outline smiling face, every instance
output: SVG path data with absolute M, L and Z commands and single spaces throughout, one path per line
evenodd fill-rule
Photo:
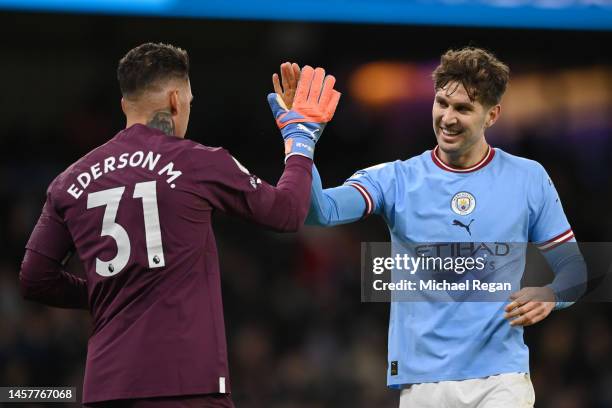
M 437 90 L 435 96 L 432 111 L 433 126 L 437 141 L 442 153 L 451 158 L 475 156 L 476 162 L 480 159 L 481 152 L 485 151 L 487 146 L 484 136 L 484 131 L 496 121 L 500 111 L 500 104 L 489 107 L 483 106 L 480 102 L 471 100 L 463 85 L 457 82 L 450 82 L 443 87 Z M 473 160 L 468 159 L 466 165 Z

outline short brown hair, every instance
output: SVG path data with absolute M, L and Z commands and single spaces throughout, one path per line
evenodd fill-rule
M 186 51 L 178 47 L 172 45 L 160 43 L 145 43 L 129 51 L 119 62 L 117 70 L 117 76 L 123 96 L 136 96 L 142 92 L 157 84 L 161 81 L 177 78 L 187 80 L 189 72 L 189 58 Z
M 432 73 L 436 92 L 452 82 L 456 82 L 463 85 L 471 101 L 475 100 L 486 106 L 492 106 L 498 104 L 505 91 L 509 77 L 509 67 L 500 61 L 491 53 L 483 49 L 472 47 L 467 47 L 456 50 L 449 50 L 441 56 L 440 64 Z

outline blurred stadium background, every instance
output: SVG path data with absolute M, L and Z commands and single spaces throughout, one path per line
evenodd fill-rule
M 539 1 L 539 12 L 549 10 L 539 22 L 516 13 L 511 21 L 485 12 L 477 21 L 469 14 L 453 18 L 462 1 L 420 1 L 444 17 L 411 20 L 396 16 L 395 24 L 350 24 L 339 14 L 336 20 L 345 22 L 289 22 L 302 16 L 281 9 L 274 15 L 285 21 L 158 17 L 166 11 L 157 9 L 148 16 L 105 14 L 47 14 L 34 10 L 49 2 L 39 1 L 32 11 L 18 11 L 20 2 L 0 0 L 0 26 L 3 134 L 0 145 L 0 386 L 81 386 L 90 321 L 87 313 L 40 307 L 20 299 L 17 277 L 24 247 L 44 201 L 46 186 L 58 173 L 89 150 L 105 142 L 124 126 L 115 74 L 117 62 L 130 48 L 147 41 L 171 42 L 188 50 L 192 62 L 191 81 L 195 97 L 188 137 L 204 144 L 228 148 L 247 168 L 268 181 L 275 183 L 282 170 L 282 145 L 264 97 L 271 89 L 271 75 L 283 61 L 322 66 L 338 77 L 338 87 L 344 95 L 333 123 L 327 128 L 315 158 L 326 186 L 336 186 L 358 169 L 386 161 L 408 158 L 434 146 L 431 124 L 432 85 L 429 75 L 440 54 L 449 48 L 472 44 L 490 49 L 511 66 L 512 78 L 500 121 L 488 134 L 490 144 L 542 162 L 554 180 L 579 241 L 609 241 L 612 234 L 612 29 L 609 2 Z M 236 405 L 249 408 L 397 407 L 398 394 L 385 387 L 388 304 L 360 304 L 360 241 L 387 241 L 386 225 L 375 217 L 357 224 L 327 230 L 306 228 L 298 234 L 279 235 L 217 213 L 215 229 L 219 246 L 230 363 Z M 612 306 L 601 303 L 575 305 L 526 330 L 538 408 L 612 408 Z M 266 18 L 256 14 L 241 14 L 239 1 L 235 10 L 209 16 Z M 554 18 L 562 7 L 570 7 L 568 20 Z M 333 10 L 321 11 L 319 20 L 333 21 Z M 513 2 L 523 6 L 526 2 L 495 1 L 510 11 Z M 175 8 L 174 17 L 188 14 L 189 9 Z M 317 20 L 315 11 L 306 10 L 307 20 Z M 139 0 L 137 4 L 160 4 L 169 2 Z M 258 13 L 274 13 L 270 2 L 261 2 L 269 8 Z M 70 269 L 81 270 L 77 260 Z M 526 16 L 535 10 L 523 7 Z

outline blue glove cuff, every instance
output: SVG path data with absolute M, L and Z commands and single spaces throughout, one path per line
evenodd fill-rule
M 285 162 L 291 155 L 299 155 L 313 159 L 314 155 L 315 146 L 315 142 L 304 134 L 296 133 L 290 137 L 286 139 L 286 147 L 290 147 L 286 151 Z

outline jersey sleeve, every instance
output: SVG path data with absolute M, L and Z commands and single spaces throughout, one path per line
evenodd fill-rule
M 543 167 L 538 164 L 536 170 L 533 181 L 530 183 L 529 200 L 530 221 L 529 226 L 529 240 L 537 245 L 540 250 L 544 251 L 548 251 L 565 242 L 575 240 L 573 232 L 565 214 L 558 194 L 552 181 Z
M 88 309 L 88 290 L 86 280 L 73 275 L 65 271 L 60 263 L 36 252 L 35 251 L 27 249 L 22 264 L 19 277 L 21 293 L 25 299 L 34 301 L 51 306 L 63 308 L 69 308 Z
M 358 171 L 345 181 L 344 185 L 349 186 L 357 190 L 362 197 L 365 204 L 364 218 L 374 213 L 382 216 L 386 208 L 393 203 L 393 195 L 394 171 L 392 163 L 384 163 Z
M 226 150 L 221 148 L 213 149 L 199 146 L 188 151 L 189 158 L 191 163 L 191 176 L 196 193 L 210 203 L 213 208 L 230 213 L 243 214 L 248 210 L 245 195 L 258 190 L 264 182 L 254 175 Z
M 87 282 L 63 270 L 63 263 L 71 254 L 74 248 L 73 240 L 65 223 L 55 207 L 53 197 L 54 188 L 52 183 L 47 192 L 47 198 L 38 221 L 26 245 L 26 251 L 19 276 L 22 295 L 27 299 L 55 307 L 88 309 L 88 301 Z
M 301 156 L 293 156 L 287 160 L 284 171 L 277 185 L 272 186 L 251 173 L 226 150 L 206 148 L 202 146 L 189 151 L 191 155 L 192 172 L 196 193 L 214 208 L 246 219 L 278 231 L 295 231 L 302 225 L 307 214 L 310 195 L 312 160 Z
M 555 309 L 560 309 L 570 306 L 586 291 L 587 273 L 586 265 L 577 245 L 573 232 L 562 207 L 561 201 L 552 181 L 542 166 L 538 165 L 535 180 L 531 183 L 530 200 L 530 222 L 529 231 L 530 241 L 535 243 L 552 269 L 555 275 L 553 282 L 548 285 L 553 291 L 557 300 Z
M 366 206 L 361 194 L 357 189 L 350 186 L 340 186 L 323 190 L 322 186 L 322 182 L 316 166 L 313 165 L 312 175 L 313 176 L 310 209 L 306 221 L 306 225 L 325 226 L 332 226 L 344 224 L 359 220 L 365 215 Z
M 27 249 L 37 252 L 57 262 L 61 262 L 74 247 L 73 240 L 65 223 L 57 211 L 54 204 L 53 195 L 54 190 L 53 187 L 54 183 L 52 183 L 47 192 L 47 197 L 42 212 L 32 233 L 26 245 Z

